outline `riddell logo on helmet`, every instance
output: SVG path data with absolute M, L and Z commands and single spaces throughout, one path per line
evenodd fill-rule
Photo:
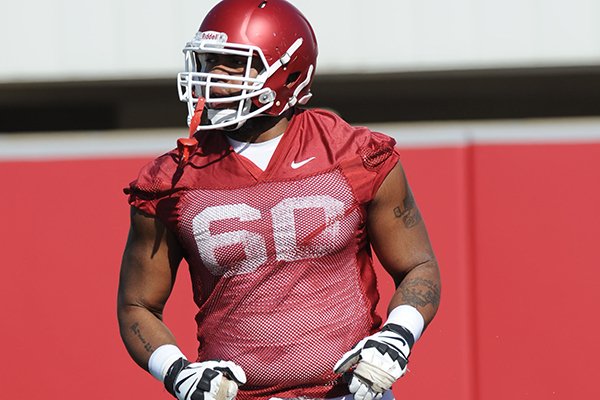
M 223 43 L 227 42 L 227 38 L 228 38 L 226 33 L 213 31 L 208 31 L 204 32 L 198 32 L 199 39 L 205 41 L 213 41 L 221 43 Z

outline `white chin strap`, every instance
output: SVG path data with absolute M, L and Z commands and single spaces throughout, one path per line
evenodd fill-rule
M 207 108 L 207 116 L 211 123 L 211 126 L 216 126 L 216 129 L 233 130 L 239 129 L 245 123 L 247 119 L 243 119 L 235 123 L 239 116 L 240 115 L 248 114 L 252 104 L 252 101 L 248 100 L 243 101 L 243 105 L 238 105 L 238 109 L 233 109 L 229 108 L 223 109 L 215 109 Z
M 233 109 L 207 109 L 207 115 L 209 119 L 213 125 L 217 125 L 222 123 L 226 123 L 232 121 L 237 115 L 237 111 Z

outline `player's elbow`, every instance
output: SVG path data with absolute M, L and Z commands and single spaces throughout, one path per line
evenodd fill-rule
M 132 320 L 137 320 L 140 316 L 145 317 L 150 315 L 162 321 L 162 308 L 153 307 L 140 299 L 120 293 L 117 299 L 117 316 L 120 323 L 126 323 Z

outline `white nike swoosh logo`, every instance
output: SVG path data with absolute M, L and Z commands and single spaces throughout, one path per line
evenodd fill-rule
M 296 169 L 297 169 L 303 166 L 316 158 L 314 156 L 307 159 L 297 163 L 293 161 L 291 164 L 291 168 Z

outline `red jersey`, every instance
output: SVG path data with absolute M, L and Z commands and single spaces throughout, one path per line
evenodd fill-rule
M 235 153 L 221 131 L 198 133 L 199 147 L 183 168 L 179 167 L 179 154 L 174 150 L 148 164 L 128 189 L 130 204 L 158 218 L 174 232 L 184 250 L 190 269 L 195 301 L 199 308 L 197 317 L 199 348 L 198 360 L 220 359 L 233 361 L 243 368 L 249 381 L 237 393 L 240 400 L 276 397 L 332 397 L 348 393 L 347 385 L 331 370 L 338 359 L 361 339 L 379 328 L 382 319 L 375 313 L 378 297 L 366 227 L 366 209 L 385 177 L 398 161 L 393 138 L 363 128 L 352 127 L 334 114 L 323 110 L 298 110 L 291 120 L 265 171 L 261 170 L 243 156 Z

